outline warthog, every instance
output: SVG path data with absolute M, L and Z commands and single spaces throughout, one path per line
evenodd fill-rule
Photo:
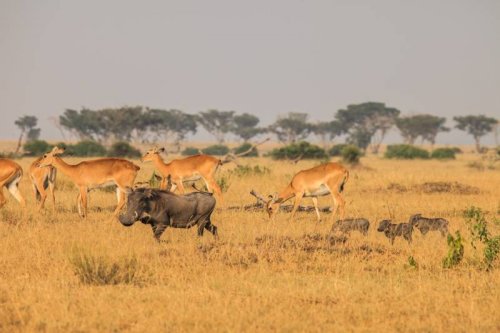
M 430 230 L 435 231 L 435 230 L 439 231 L 444 238 L 448 233 L 448 223 L 449 223 L 446 219 L 440 218 L 428 218 L 424 217 L 420 214 L 415 214 L 410 217 L 409 222 L 411 224 L 420 231 L 422 235 L 427 234 Z
M 345 234 L 349 234 L 352 230 L 353 231 L 357 230 L 365 236 L 367 235 L 370 224 L 368 220 L 364 218 L 350 218 L 352 219 L 337 220 L 332 226 L 331 232 L 335 232 L 339 231 Z
M 198 236 L 202 236 L 205 228 L 209 231 L 217 238 L 217 227 L 211 223 L 211 215 L 215 207 L 216 201 L 211 193 L 203 192 L 197 192 L 184 195 L 177 195 L 171 192 L 162 190 L 141 188 L 128 191 L 127 212 L 119 216 L 120 222 L 125 226 L 129 227 L 137 221 L 151 225 L 155 237 L 157 241 L 168 226 L 176 228 L 190 228 L 198 224 Z
M 409 223 L 392 224 L 390 220 L 382 220 L 379 225 L 377 231 L 384 232 L 385 236 L 390 239 L 391 244 L 393 244 L 396 237 L 400 236 L 404 237 L 410 244 L 412 242 L 412 238 L 413 226 Z

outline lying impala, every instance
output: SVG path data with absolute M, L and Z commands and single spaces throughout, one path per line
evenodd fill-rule
M 165 190 L 167 185 L 166 180 L 169 175 L 172 183 L 171 191 L 173 192 L 177 187 L 182 195 L 185 191 L 182 181 L 195 181 L 199 179 L 203 179 L 209 192 L 213 189 L 219 200 L 222 200 L 222 194 L 220 188 L 215 180 L 215 174 L 217 170 L 222 163 L 220 159 L 207 155 L 200 154 L 177 160 L 174 160 L 169 163 L 165 163 L 159 154 L 166 150 L 163 148 L 154 148 L 147 151 L 141 160 L 143 162 L 152 161 L 160 173 L 162 177 L 160 188 Z
M 36 201 L 39 203 L 39 209 L 43 209 L 45 201 L 47 197 L 47 189 L 49 189 L 52 200 L 53 207 L 55 208 L 55 198 L 54 191 L 57 172 L 56 168 L 52 166 L 43 167 L 39 167 L 40 162 L 43 158 L 43 156 L 36 159 L 31 165 L 29 171 L 29 175 L 32 182 L 33 189 L 35 196 Z M 52 151 L 55 151 L 59 148 L 54 147 Z
M 24 207 L 25 205 L 25 201 L 18 188 L 19 183 L 23 175 L 23 171 L 20 165 L 15 162 L 11 160 L 5 159 L 0 159 L 0 208 L 7 202 L 3 194 L 3 187 L 7 187 L 7 188 L 14 198 Z
M 331 194 L 333 199 L 334 208 L 333 209 L 333 215 L 339 210 L 341 219 L 344 219 L 344 211 L 345 201 L 340 195 L 349 177 L 349 172 L 341 165 L 337 163 L 327 163 L 309 169 L 298 172 L 292 179 L 290 183 L 279 195 L 269 196 L 270 200 L 266 203 L 266 208 L 270 218 L 274 217 L 280 206 L 283 202 L 295 197 L 294 205 L 291 214 L 290 221 L 292 221 L 295 213 L 303 197 L 311 197 L 314 205 L 318 221 L 321 220 L 318 208 L 317 197 Z
M 126 187 L 132 187 L 140 167 L 126 160 L 117 158 L 102 158 L 88 161 L 84 161 L 74 165 L 66 164 L 58 155 L 63 153 L 65 149 L 57 148 L 49 153 L 45 154 L 39 164 L 40 167 L 52 166 L 70 178 L 79 189 L 78 202 L 79 215 L 85 219 L 87 212 L 87 194 L 90 189 L 111 185 L 117 185 L 117 195 L 118 203 L 113 215 L 117 216 L 122 207 L 125 205 L 126 194 Z

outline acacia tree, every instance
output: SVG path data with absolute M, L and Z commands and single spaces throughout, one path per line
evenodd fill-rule
M 396 126 L 407 144 L 415 144 L 416 139 L 420 137 L 422 141 L 427 141 L 433 145 L 435 144 L 436 138 L 439 133 L 451 130 L 445 126 L 446 118 L 425 114 L 415 115 L 396 119 Z
M 365 102 L 367 103 L 349 105 L 344 109 L 338 110 L 335 117 L 339 123 L 343 133 L 348 135 L 347 141 L 365 150 L 372 141 L 374 145 L 374 153 L 378 152 L 380 145 L 388 131 L 395 123 L 400 111 L 394 108 L 386 107 L 384 103 L 372 102 Z M 376 134 L 378 134 L 374 141 L 373 139 Z
M 322 144 L 325 147 L 327 143 L 327 136 L 331 141 L 337 136 L 341 135 L 342 131 L 340 123 L 337 121 L 326 121 L 324 122 L 318 122 L 312 125 L 312 132 L 319 137 Z
M 262 128 L 257 127 L 259 122 L 259 118 L 253 115 L 246 113 L 239 115 L 235 115 L 233 118 L 233 125 L 232 132 L 237 136 L 241 138 L 244 142 L 248 142 L 253 137 L 264 132 Z
M 27 138 L 29 141 L 38 140 L 41 130 L 36 127 L 38 119 L 34 116 L 28 116 L 26 115 L 19 118 L 15 121 L 15 125 L 17 125 L 21 131 L 15 152 L 17 155 L 21 147 L 24 135 L 27 134 Z
M 295 143 L 296 141 L 305 139 L 311 133 L 313 129 L 313 125 L 307 122 L 308 115 L 305 113 L 298 113 L 290 112 L 284 117 L 279 117 L 274 124 L 269 126 L 268 130 L 276 135 L 279 141 L 286 144 Z
M 480 139 L 485 135 L 493 131 L 499 120 L 489 117 L 482 115 L 469 115 L 467 116 L 458 116 L 453 118 L 457 123 L 455 127 L 461 130 L 465 131 L 469 134 L 473 136 L 476 146 L 476 151 L 481 153 Z
M 219 144 L 224 143 L 226 134 L 233 130 L 234 111 L 220 111 L 215 109 L 211 109 L 207 111 L 200 111 L 196 119 L 208 132 L 214 136 Z
M 178 150 L 180 150 L 180 143 L 186 138 L 189 133 L 196 133 L 197 125 L 194 115 L 187 114 L 177 109 L 166 110 L 158 109 L 149 109 L 145 115 L 147 119 L 146 123 L 150 132 L 154 133 L 158 137 L 162 136 L 164 141 L 172 141 Z

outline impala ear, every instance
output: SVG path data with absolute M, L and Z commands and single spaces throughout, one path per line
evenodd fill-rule
M 65 148 L 61 147 L 59 147 L 55 146 L 55 148 L 54 146 L 50 153 L 53 155 L 57 155 L 61 154 L 65 152 Z
M 160 148 L 156 151 L 161 152 L 163 152 L 161 153 L 165 152 L 165 148 L 163 147 Z

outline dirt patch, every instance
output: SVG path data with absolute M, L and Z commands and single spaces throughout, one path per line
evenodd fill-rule
M 391 183 L 387 186 L 387 190 L 399 193 L 410 192 L 420 192 L 428 194 L 437 193 L 448 193 L 464 195 L 478 194 L 481 192 L 479 188 L 472 186 L 455 182 L 425 182 L 425 183 L 408 187 L 402 185 L 397 183 Z

